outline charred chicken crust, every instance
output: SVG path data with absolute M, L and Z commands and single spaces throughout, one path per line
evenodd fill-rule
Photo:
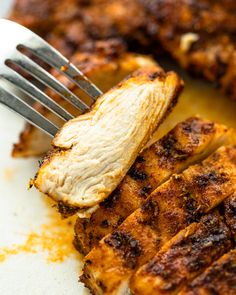
M 186 286 L 179 294 L 182 295 L 216 295 L 214 294 L 221 295 L 234 295 L 236 291 L 236 249 L 233 249 L 223 256 L 218 260 L 211 265 L 208 269 L 195 279 Z
M 150 294 L 162 295 L 166 294 L 170 295 L 178 293 L 187 283 L 206 269 L 210 264 L 216 260 L 223 254 L 229 250 L 232 245 L 231 238 L 231 233 L 229 229 L 222 220 L 220 215 L 216 210 L 216 212 L 203 216 L 199 223 L 193 223 L 181 231 L 162 247 L 156 256 L 138 270 L 131 280 L 131 285 L 132 294 L 143 295 L 152 295 Z

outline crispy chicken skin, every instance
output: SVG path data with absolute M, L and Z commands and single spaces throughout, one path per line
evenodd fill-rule
M 125 77 L 141 67 L 154 65 L 156 64 L 151 58 L 141 55 L 125 53 L 123 47 L 116 43 L 112 42 L 98 42 L 95 52 L 87 53 L 78 53 L 72 57 L 72 61 L 81 71 L 103 91 L 105 92 L 118 83 Z M 49 151 L 51 144 L 51 138 L 32 125 L 27 124 L 21 134 L 18 142 L 13 146 L 12 156 L 17 158 L 22 157 L 40 156 Z M 81 99 L 90 103 L 84 93 L 62 75 L 56 73 L 52 73 L 73 92 L 78 95 Z M 53 99 L 72 112 L 75 116 L 79 115 L 79 111 L 75 109 L 58 95 L 48 89 L 47 92 Z M 36 104 L 36 108 L 48 118 L 52 120 L 59 126 L 62 126 L 63 122 L 46 109 Z
M 97 246 L 85 257 L 85 263 L 83 273 L 81 279 L 89 289 L 96 294 L 125 294 L 128 288 L 129 279 L 136 269 L 149 261 L 157 252 L 161 247 L 181 230 L 199 218 L 201 214 L 209 211 L 234 192 L 236 180 L 236 147 L 230 146 L 221 148 L 200 164 L 191 166 L 181 174 L 172 176 L 169 180 L 157 188 L 148 198 L 143 205 L 128 217 L 118 228 L 101 240 Z
M 193 223 L 181 231 L 162 247 L 156 256 L 138 270 L 131 280 L 130 289 L 131 287 L 132 294 L 141 295 L 163 295 L 167 294 L 170 295 L 177 294 L 187 282 L 191 280 L 206 269 L 209 265 L 229 250 L 232 244 L 230 231 L 221 219 L 220 213 L 216 212 L 204 216 L 199 223 Z
M 67 204 L 75 207 L 89 209 L 97 205 L 106 198 L 118 186 L 140 151 L 145 145 L 157 127 L 176 103 L 180 91 L 182 87 L 182 80 L 173 72 L 165 73 L 159 66 L 153 66 L 140 69 L 103 95 L 98 98 L 91 111 L 67 122 L 56 135 L 52 143 L 54 148 L 44 160 L 36 176 L 34 183 L 37 188 L 57 201 L 62 201 Z
M 190 165 L 202 160 L 217 149 L 220 146 L 231 142 L 233 135 L 232 130 L 228 130 L 225 126 L 214 123 L 196 117 L 192 117 L 180 123 L 165 136 L 141 153 L 119 186 L 100 206 L 91 216 L 91 218 L 78 218 L 75 227 L 75 244 L 77 249 L 84 254 L 87 254 L 102 238 L 120 225 L 126 217 L 143 204 L 148 195 L 174 173 L 179 173 L 185 169 Z
M 180 295 L 235 295 L 236 293 L 236 249 L 229 252 L 221 257 L 218 261 L 214 262 L 208 269 L 186 286 L 179 294 Z

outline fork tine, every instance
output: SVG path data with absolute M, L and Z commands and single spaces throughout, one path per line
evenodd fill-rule
M 44 117 L 37 111 L 23 100 L 21 98 L 11 94 L 7 91 L 0 87 L 0 102 L 13 111 L 20 115 L 30 123 L 39 128 L 46 133 L 52 137 L 54 137 L 58 130 L 58 127 L 54 125 L 54 124 Z
M 63 98 L 69 102 L 74 106 L 79 109 L 82 113 L 90 109 L 89 108 L 82 100 L 81 100 L 75 95 L 67 88 L 50 74 L 36 63 L 26 56 L 18 52 L 17 51 L 11 59 L 11 61 L 30 74 L 35 78 L 37 79 L 45 85 L 53 90 Z
M 69 79 L 83 90 L 95 101 L 102 93 L 92 82 L 88 80 L 88 78 L 83 75 L 83 73 L 72 64 L 61 54 L 55 49 L 42 39 L 34 34 L 30 41 L 23 42 L 25 43 L 19 46 L 25 48 L 31 52 L 42 60 L 62 73 L 69 78 Z
M 28 95 L 33 99 L 39 102 L 45 107 L 51 111 L 62 119 L 66 121 L 71 120 L 69 119 L 75 118 L 57 103 L 38 88 L 13 70 L 5 66 L 0 72 L 0 77 L 1 77 L 10 82 L 14 85 L 21 89 L 24 93 Z

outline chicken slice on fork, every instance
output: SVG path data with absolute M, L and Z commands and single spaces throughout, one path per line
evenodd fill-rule
M 102 42 L 97 42 L 98 49 L 94 52 L 84 53 L 79 52 L 71 58 L 72 63 L 76 65 L 98 88 L 105 92 L 118 83 L 127 76 L 139 68 L 145 66 L 151 66 L 156 64 L 152 58 L 140 55 L 129 53 L 124 53 L 124 49 L 120 46 L 107 41 L 106 43 Z M 51 144 L 51 138 L 34 126 L 27 123 L 24 129 L 21 133 L 18 142 L 13 146 L 12 156 L 16 158 L 26 157 L 41 156 L 50 150 Z M 55 72 L 54 76 L 68 88 L 72 92 L 84 101 L 88 100 L 83 91 L 82 91 L 72 82 L 66 79 L 62 74 Z M 75 108 L 69 103 L 56 93 L 47 89 L 46 91 L 49 96 L 75 116 L 80 114 L 79 110 Z M 35 103 L 35 108 L 48 119 L 52 121 L 58 126 L 62 126 L 64 122 L 41 105 Z M 87 104 L 91 103 L 89 100 Z
M 179 93 L 182 87 L 182 80 L 173 72 L 165 73 L 162 69 L 155 66 L 140 69 L 117 86 L 98 98 L 91 111 L 67 122 L 57 134 L 53 141 L 53 150 L 44 160 L 35 178 L 34 185 L 42 192 L 48 195 L 57 201 L 61 201 L 72 206 L 88 210 L 97 206 L 102 201 L 117 187 L 139 153 L 160 123 L 175 104 Z
M 221 146 L 233 142 L 235 136 L 232 129 L 229 129 L 223 125 L 218 124 L 196 117 L 192 117 L 178 124 L 169 133 L 146 149 L 140 154 L 118 187 L 106 200 L 102 202 L 97 210 L 92 214 L 90 218 L 78 218 L 75 227 L 75 245 L 78 250 L 84 254 L 86 254 L 106 235 L 116 228 L 134 211 L 143 204 L 148 195 L 153 191 L 161 184 L 167 180 L 172 174 L 181 172 L 190 165 L 201 161 Z M 58 206 L 64 215 L 68 214 L 65 207 Z
M 159 251 L 161 247 L 181 230 L 193 222 L 198 220 L 200 216 L 215 207 L 223 200 L 233 193 L 235 189 L 236 179 L 236 147 L 232 146 L 222 147 L 201 163 L 190 167 L 181 174 L 172 176 L 171 179 L 160 186 L 151 194 L 141 207 L 135 211 L 115 230 L 100 241 L 85 258 L 85 264 L 83 273 L 81 279 L 90 290 L 96 294 L 126 294 L 129 287 L 129 280 L 132 275 L 138 268 L 146 263 Z

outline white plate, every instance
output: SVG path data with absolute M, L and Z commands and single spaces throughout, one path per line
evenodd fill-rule
M 0 262 L 1 258 L 2 249 L 5 248 L 5 252 L 12 251 L 25 243 L 30 233 L 35 232 L 42 234 L 42 225 L 49 224 L 52 222 L 52 218 L 47 216 L 55 211 L 47 206 L 38 192 L 33 189 L 29 191 L 27 189 L 27 184 L 29 180 L 34 174 L 37 168 L 37 160 L 15 160 L 11 158 L 10 153 L 13 143 L 17 141 L 18 135 L 24 124 L 23 120 L 0 105 L 0 132 L 1 136 L 0 143 Z M 0 263 L 0 294 L 3 295 L 55 295 L 53 294 L 61 295 L 68 294 L 72 295 L 85 294 L 82 284 L 78 284 L 78 276 L 81 266 L 81 264 L 75 256 L 67 257 L 63 263 L 47 262 L 48 253 L 39 248 L 37 253 L 33 254 L 20 252 L 16 255 L 7 255 L 5 260 Z M 10 7 L 12 1 L 8 0 L 0 0 L 0 17 L 5 16 Z

